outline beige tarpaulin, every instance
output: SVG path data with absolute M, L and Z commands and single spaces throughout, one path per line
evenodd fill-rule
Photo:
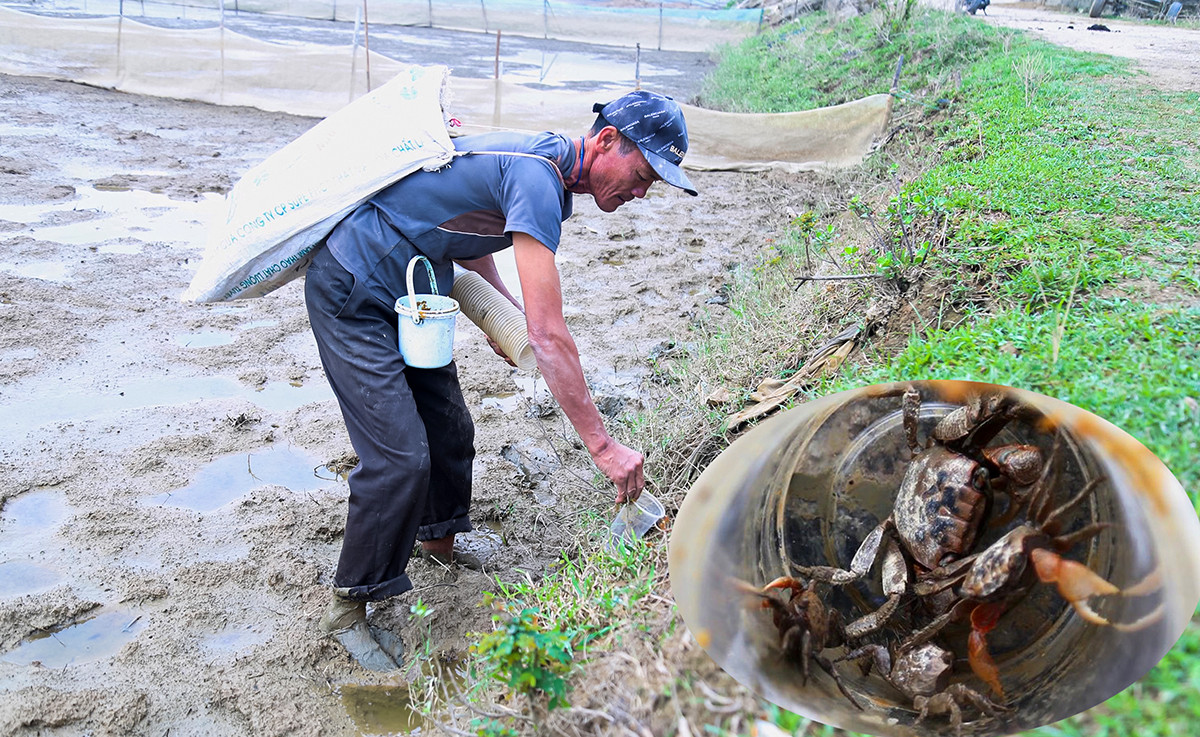
M 774 168 L 796 171 L 856 165 L 863 160 L 877 138 L 883 134 L 891 112 L 892 95 L 880 94 L 837 106 L 797 112 L 766 114 L 724 113 L 683 104 L 690 140 L 689 152 L 684 163 L 685 168 L 707 170 L 762 170 Z M 622 88 L 607 92 L 544 91 L 496 80 L 456 79 L 451 84 L 453 95 L 447 111 L 462 121 L 463 134 L 495 129 L 552 130 L 572 134 L 584 132 L 596 118 L 591 106 L 596 102 L 607 102 L 623 92 Z
M 0 8 L 0 73 L 52 77 L 141 94 L 251 107 L 314 117 L 326 117 L 367 91 L 365 51 L 360 47 L 265 43 L 225 29 L 167 29 L 118 18 L 71 19 L 41 16 Z M 877 95 L 843 105 L 796 113 L 762 114 L 724 113 L 684 106 L 692 143 L 684 166 L 694 169 L 803 170 L 854 165 L 862 161 L 887 125 L 891 109 L 890 95 Z M 462 121 L 461 133 L 495 129 L 552 130 L 572 135 L 584 132 L 593 120 L 592 103 L 610 101 L 624 89 L 599 92 L 536 89 L 503 81 L 452 78 L 447 112 Z M 380 86 L 407 66 L 372 52 L 370 60 L 372 87 Z

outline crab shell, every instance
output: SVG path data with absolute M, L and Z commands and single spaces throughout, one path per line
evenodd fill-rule
M 1041 423 L 1016 423 L 1013 433 L 1031 435 L 997 440 L 1038 443 L 1046 451 L 1055 432 L 1064 431 L 1075 478 L 1064 481 L 1055 498 L 1093 478 L 1105 479 L 1080 511 L 1088 520 L 1114 525 L 1068 554 L 1128 594 L 1096 602 L 1113 621 L 1131 621 L 1157 604 L 1163 613 L 1153 626 L 1129 630 L 1094 625 L 1082 620 L 1051 586 L 1037 585 L 1009 610 L 989 636 L 1011 711 L 973 723 L 972 735 L 1011 734 L 1060 720 L 1107 699 L 1147 673 L 1181 636 L 1200 600 L 1200 520 L 1178 481 L 1147 448 L 1103 419 L 1060 400 L 1007 387 L 970 382 L 934 381 L 870 386 L 817 399 L 766 420 L 719 455 L 694 484 L 678 512 L 669 543 L 670 582 L 680 614 L 694 638 L 723 669 L 764 698 L 790 711 L 846 730 L 891 736 L 952 734 L 948 720 L 928 718 L 915 725 L 912 703 L 877 674 L 862 679 L 850 664 L 838 665 L 843 681 L 867 708 L 859 713 L 823 672 L 801 683 L 797 669 L 780 656 L 778 629 L 759 613 L 746 611 L 744 594 L 721 584 L 731 579 L 763 583 L 807 564 L 846 567 L 864 538 L 895 510 L 897 492 L 914 463 L 902 429 L 900 396 L 910 385 L 921 393 L 921 425 L 927 428 L 977 394 L 1001 394 L 1038 412 Z M 880 605 L 878 571 L 869 578 L 826 595 L 825 604 L 839 609 L 847 621 Z M 971 683 L 968 669 L 954 668 L 950 683 Z M 957 648 L 949 631 L 941 645 Z M 988 543 L 982 532 L 975 547 Z
M 904 546 L 916 561 L 928 570 L 972 551 L 987 507 L 985 494 L 988 482 L 988 470 L 975 461 L 939 445 L 935 445 L 917 454 L 911 462 L 896 497 L 894 512 L 894 520 Z M 955 535 L 956 524 L 960 519 L 966 522 L 962 536 Z
M 902 693 L 911 698 L 919 695 L 931 696 L 944 690 L 948 684 L 953 663 L 953 657 L 951 653 L 932 643 L 926 643 L 899 656 L 893 665 L 890 680 Z

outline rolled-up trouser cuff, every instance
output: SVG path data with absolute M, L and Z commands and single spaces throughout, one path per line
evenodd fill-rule
M 377 584 L 347 587 L 338 587 L 336 591 L 337 595 L 353 601 L 380 601 L 403 593 L 412 589 L 413 586 L 407 574 L 401 574 L 396 577 L 387 581 Z
M 419 541 L 437 540 L 452 534 L 469 532 L 474 529 L 470 522 L 469 515 L 461 515 L 447 521 L 426 525 L 418 526 L 417 537 Z

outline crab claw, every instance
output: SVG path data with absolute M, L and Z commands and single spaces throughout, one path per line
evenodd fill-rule
M 770 582 L 763 587 L 763 591 L 785 588 L 792 590 L 794 593 L 806 590 L 808 586 L 805 582 L 800 579 L 788 576 L 782 576 Z
M 983 455 L 1004 473 L 1003 474 L 1019 486 L 1028 486 L 1036 482 L 1041 475 L 1044 464 L 1041 451 L 1037 446 L 1016 444 L 1011 444 L 983 449 Z
M 1043 582 L 1056 584 L 1059 592 L 1075 609 L 1084 620 L 1097 625 L 1108 625 L 1110 621 L 1097 613 L 1086 602 L 1091 596 L 1116 594 L 1120 592 L 1117 587 L 1095 573 L 1083 564 L 1064 558 L 1049 550 L 1039 548 L 1031 551 L 1030 556 L 1039 579 Z
M 986 634 L 992 630 L 1006 609 L 1004 604 L 980 604 L 973 609 L 970 616 L 972 629 L 968 639 L 968 661 L 974 673 L 989 686 L 1000 699 L 1004 699 L 1004 691 L 999 679 L 999 670 L 987 649 Z

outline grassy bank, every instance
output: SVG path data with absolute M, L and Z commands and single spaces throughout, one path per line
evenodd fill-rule
M 1194 496 L 1200 485 L 1200 239 L 1200 134 L 1175 123 L 1200 118 L 1200 95 L 1158 92 L 1140 85 L 1126 66 L 1111 59 L 1069 52 L 976 21 L 902 7 L 836 27 L 819 17 L 765 34 L 725 53 L 703 96 L 707 105 L 753 111 L 800 109 L 887 91 L 899 55 L 906 56 L 891 142 L 860 170 L 797 181 L 820 192 L 787 232 L 765 234 L 761 260 L 731 272 L 727 306 L 717 308 L 676 342 L 687 349 L 653 362 L 665 394 L 657 411 L 629 420 L 630 441 L 646 450 L 654 491 L 675 510 L 698 471 L 730 440 L 721 423 L 735 405 L 711 409 L 704 397 L 717 388 L 742 398 L 762 377 L 787 377 L 807 352 L 850 324 L 878 327 L 835 377 L 809 389 L 809 396 L 882 381 L 935 378 L 977 379 L 1053 395 L 1107 418 L 1155 451 Z M 666 538 L 652 534 L 647 544 L 605 552 L 599 519 L 582 527 L 579 546 L 538 582 L 502 585 L 491 602 L 498 610 L 497 631 L 483 638 L 471 657 L 477 707 L 470 733 L 532 734 L 546 727 L 566 733 L 644 729 L 652 734 L 748 734 L 756 718 L 805 734 L 835 733 L 763 703 L 716 669 L 680 625 L 666 577 Z M 1200 717 L 1200 632 L 1195 625 L 1150 675 L 1104 705 L 1035 734 L 1184 735 Z M 860 278 L 796 284 L 812 273 Z

